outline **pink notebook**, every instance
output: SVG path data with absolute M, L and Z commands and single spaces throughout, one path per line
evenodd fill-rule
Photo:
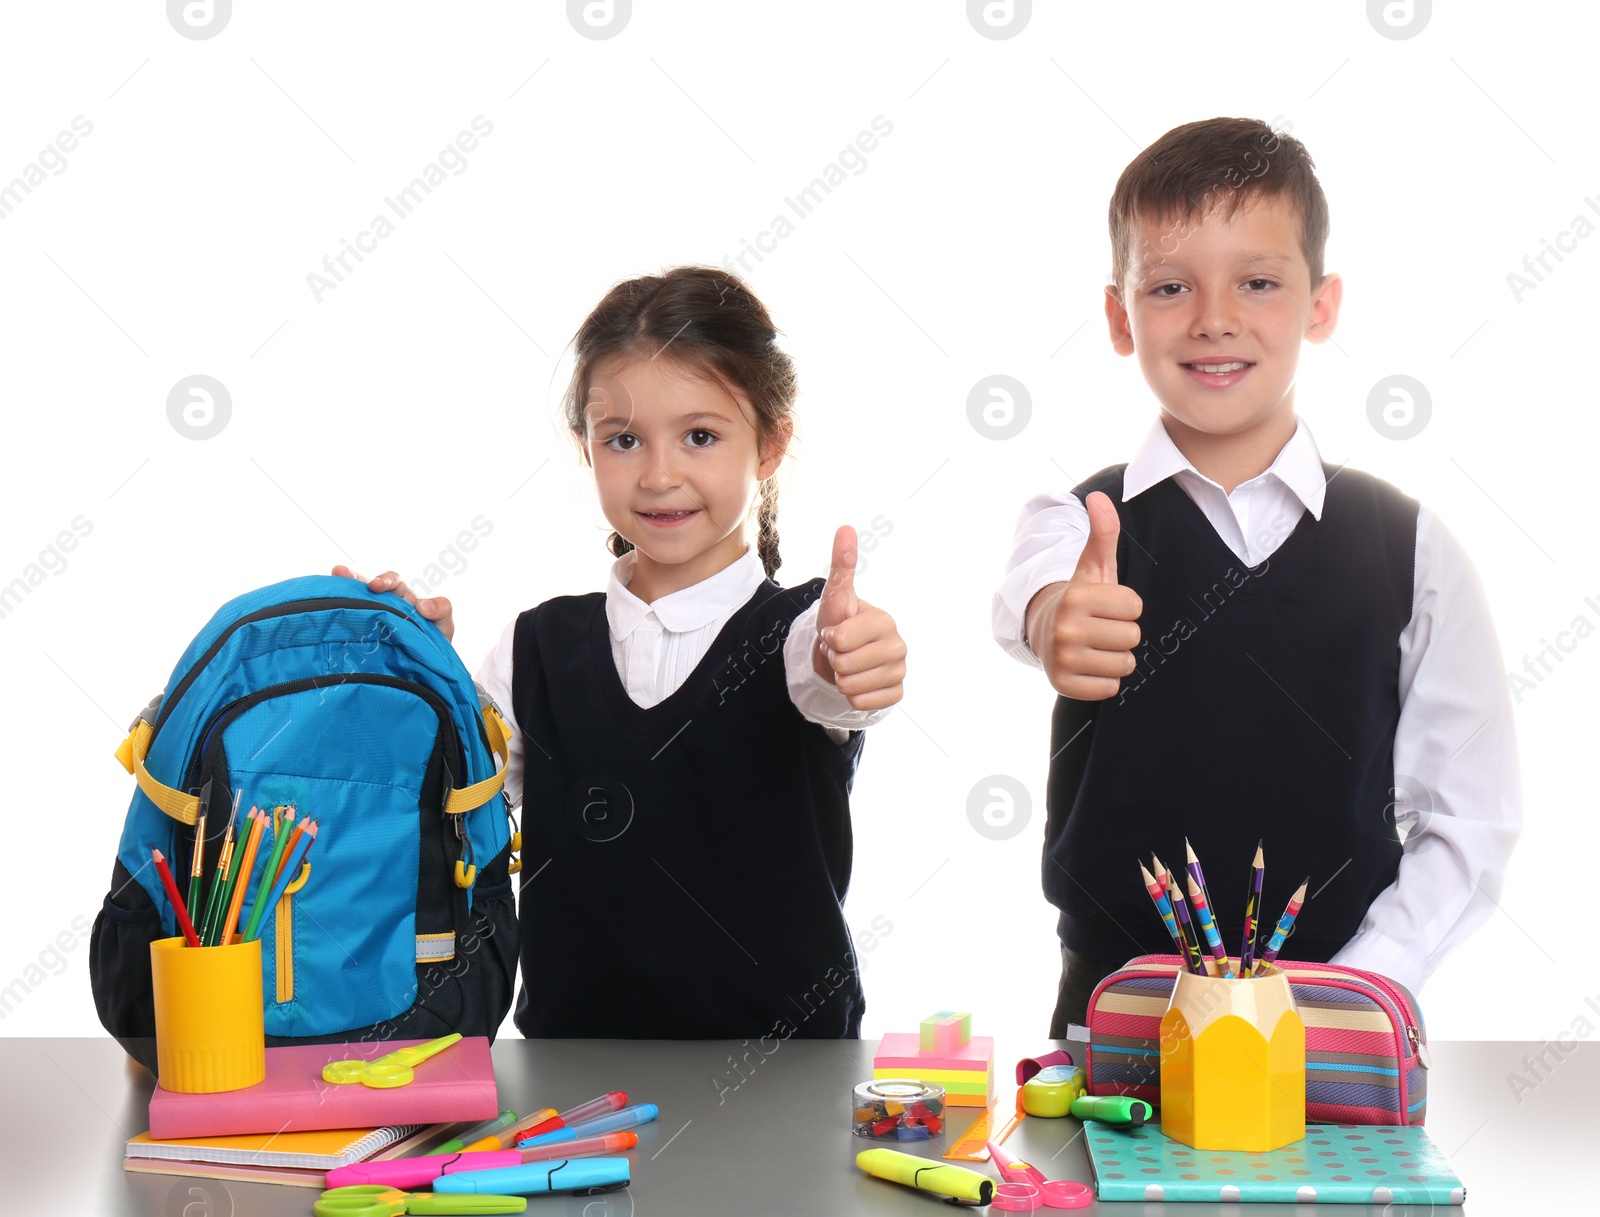
M 159 1140 L 226 1135 L 480 1121 L 494 1118 L 499 1112 L 489 1041 L 482 1036 L 464 1038 L 417 1067 L 411 1084 L 391 1089 L 374 1089 L 358 1083 L 337 1085 L 325 1082 L 320 1074 L 325 1063 L 348 1059 L 373 1060 L 399 1048 L 426 1042 L 422 1040 L 395 1040 L 377 1043 L 303 1045 L 267 1048 L 265 1081 L 244 1089 L 208 1094 L 182 1094 L 156 1087 L 149 1107 L 150 1137 Z

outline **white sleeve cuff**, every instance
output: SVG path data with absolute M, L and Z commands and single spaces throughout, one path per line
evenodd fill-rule
M 794 619 L 784 645 L 785 675 L 791 701 L 807 720 L 829 729 L 830 737 L 841 743 L 847 739 L 850 731 L 863 729 L 880 721 L 889 714 L 892 707 L 869 711 L 855 709 L 836 687 L 817 673 L 812 662 L 812 653 L 817 641 L 816 621 L 820 605 L 818 600 Z
M 1334 955 L 1330 962 L 1371 971 L 1400 982 L 1416 997 L 1420 997 L 1420 991 L 1426 979 L 1423 960 L 1404 944 L 1388 937 L 1375 929 L 1363 928 Z
M 991 614 L 992 635 L 1005 653 L 1035 669 L 1044 666 L 1025 641 L 1027 607 L 1035 595 L 1050 584 L 1070 581 L 1089 535 L 1089 523 L 1085 505 L 1069 492 L 1037 494 L 1024 505 L 1018 521 L 1005 574 L 992 599 Z
M 1015 658 L 1034 668 L 1043 670 L 1043 662 L 1032 649 L 1029 641 L 1026 637 L 1026 617 L 1027 607 L 1038 593 L 1051 585 L 1070 581 L 1076 569 L 1076 558 L 1073 564 L 1065 569 L 1053 566 L 1037 571 L 1023 588 L 1020 602 L 1021 615 L 1018 619 L 1019 624 L 1015 638 L 1008 637 L 1000 640 L 1003 648 Z

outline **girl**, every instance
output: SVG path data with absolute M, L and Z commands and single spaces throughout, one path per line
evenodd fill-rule
M 775 475 L 792 436 L 796 375 L 765 308 L 736 277 L 719 269 L 684 267 L 614 286 L 579 329 L 564 419 L 593 472 L 615 559 L 606 592 L 549 599 L 511 622 L 478 674 L 516 728 L 505 787 L 524 806 L 520 912 L 523 985 L 514 1020 L 524 1035 L 664 1038 L 857 1037 L 865 1004 L 842 908 L 850 875 L 852 843 L 848 798 L 866 727 L 901 698 L 906 648 L 890 616 L 855 596 L 855 531 L 838 529 L 829 576 L 785 589 L 771 578 L 779 567 Z M 412 601 L 449 635 L 454 631 L 447 599 Z M 368 585 L 414 599 L 393 571 Z

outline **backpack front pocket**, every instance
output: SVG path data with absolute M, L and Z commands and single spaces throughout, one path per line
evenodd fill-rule
M 382 1022 L 406 1011 L 416 999 L 417 908 L 421 843 L 418 820 L 440 825 L 439 770 L 460 743 L 428 690 L 397 679 L 353 676 L 337 683 L 303 682 L 271 687 L 222 709 L 207 729 L 194 764 L 197 778 L 213 777 L 215 788 L 239 790 L 246 805 L 295 807 L 297 818 L 318 821 L 317 841 L 285 896 L 263 914 L 259 934 L 269 949 L 263 952 L 266 1032 L 274 1036 L 309 1037 Z M 264 839 L 246 889 L 242 922 L 253 908 L 271 851 Z

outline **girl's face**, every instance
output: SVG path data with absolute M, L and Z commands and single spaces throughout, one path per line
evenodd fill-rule
M 755 424 L 756 415 L 748 399 L 665 357 L 614 360 L 595 369 L 585 409 L 585 447 L 606 519 L 638 551 L 630 590 L 647 602 L 696 583 L 732 564 L 749 547 L 746 525 L 761 482 L 775 473 L 785 451 L 788 433 L 763 440 Z

